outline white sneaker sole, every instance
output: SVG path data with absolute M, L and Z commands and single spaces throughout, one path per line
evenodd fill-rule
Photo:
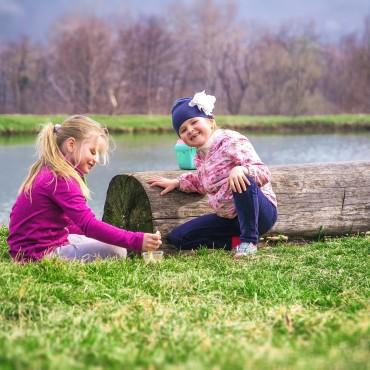
M 256 254 L 257 253 L 257 249 L 253 250 L 252 250 L 248 252 L 239 252 L 235 253 L 234 257 L 235 259 L 239 259 L 245 257 L 251 256 Z

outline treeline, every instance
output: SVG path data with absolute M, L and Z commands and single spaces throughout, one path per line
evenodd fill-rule
M 317 31 L 314 22 L 285 24 L 274 30 L 239 19 L 237 8 L 231 4 L 221 5 L 214 0 L 201 0 L 189 6 L 174 4 L 169 14 L 146 17 L 109 20 L 92 17 L 62 17 L 53 25 L 47 42 L 42 44 L 26 39 L 0 45 L 0 113 L 93 113 L 116 114 L 120 113 L 167 114 L 174 98 L 188 95 L 203 89 L 217 96 L 216 113 L 233 114 L 297 115 L 310 114 L 362 113 L 370 112 L 370 16 L 366 17 L 358 32 L 346 36 L 334 43 L 326 42 Z

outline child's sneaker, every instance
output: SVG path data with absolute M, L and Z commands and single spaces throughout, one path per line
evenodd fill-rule
M 254 244 L 250 242 L 243 242 L 235 248 L 235 251 L 234 258 L 238 259 L 239 258 L 255 254 L 257 253 L 257 245 Z

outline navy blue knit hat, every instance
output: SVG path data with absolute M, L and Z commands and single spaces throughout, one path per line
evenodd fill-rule
M 193 98 L 189 97 L 181 98 L 176 100 L 173 105 L 171 110 L 172 116 L 172 120 L 173 128 L 179 136 L 179 130 L 182 123 L 191 118 L 198 117 L 213 118 L 212 111 L 214 107 L 215 97 L 210 95 L 206 95 L 204 91 L 195 94 Z

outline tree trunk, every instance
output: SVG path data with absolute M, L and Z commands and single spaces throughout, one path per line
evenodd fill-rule
M 270 168 L 272 175 L 272 184 L 278 200 L 278 221 L 268 234 L 283 234 L 292 238 L 311 238 L 321 235 L 341 235 L 362 232 L 370 230 L 370 162 L 344 162 L 340 163 L 310 164 L 282 166 L 274 166 Z M 152 232 L 160 229 L 164 242 L 164 248 L 170 247 L 166 242 L 165 236 L 172 228 L 200 215 L 213 212 L 207 202 L 207 197 L 197 194 L 188 194 L 178 191 L 174 191 L 164 196 L 159 195 L 161 189 L 149 187 L 145 180 L 154 175 L 175 178 L 186 171 L 155 171 L 116 175 L 111 181 L 108 190 L 104 210 L 103 220 L 114 225 L 130 230 Z

